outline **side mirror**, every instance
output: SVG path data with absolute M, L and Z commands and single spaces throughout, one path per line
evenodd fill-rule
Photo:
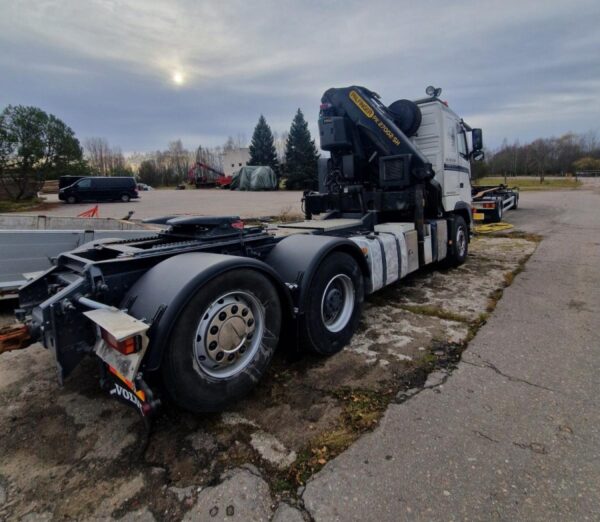
M 482 150 L 474 150 L 471 154 L 471 159 L 474 161 L 482 161 L 485 157 L 484 151 Z
M 479 151 L 483 149 L 482 129 L 476 128 L 475 128 L 471 130 L 472 136 L 472 147 L 474 152 Z

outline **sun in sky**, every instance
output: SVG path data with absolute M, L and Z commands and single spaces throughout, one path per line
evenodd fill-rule
M 172 76 L 172 81 L 177 85 L 181 85 L 183 84 L 185 79 L 183 73 L 179 71 L 175 71 Z

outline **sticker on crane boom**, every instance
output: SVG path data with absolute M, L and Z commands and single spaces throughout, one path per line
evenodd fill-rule
M 349 96 L 350 98 L 368 118 L 372 118 L 374 114 L 373 110 L 368 104 L 356 91 L 352 90 Z
M 373 109 L 356 91 L 352 90 L 349 95 L 350 98 L 357 106 L 368 118 L 373 120 L 382 131 L 397 147 L 401 144 L 400 140 L 389 128 L 375 113 Z

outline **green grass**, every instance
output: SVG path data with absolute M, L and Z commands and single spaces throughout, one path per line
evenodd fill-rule
M 27 211 L 39 209 L 42 210 L 47 207 L 43 199 L 37 198 L 28 199 L 20 201 L 4 200 L 0 200 L 0 213 L 6 213 Z
M 511 187 L 515 186 L 524 191 L 539 190 L 548 190 L 575 189 L 581 186 L 581 181 L 577 181 L 572 177 L 563 177 L 559 178 L 549 177 L 545 179 L 544 183 L 540 183 L 539 177 L 507 177 L 507 185 Z M 485 177 L 474 181 L 474 186 L 504 184 L 504 177 Z

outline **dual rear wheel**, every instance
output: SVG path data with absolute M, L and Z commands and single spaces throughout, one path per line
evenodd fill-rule
M 252 269 L 238 269 L 218 276 L 200 288 L 191 299 L 176 322 L 162 366 L 163 377 L 168 391 L 175 402 L 186 409 L 198 412 L 220 411 L 246 395 L 265 373 L 277 347 L 282 326 L 282 312 L 280 299 L 276 287 L 266 275 Z M 363 277 L 359 266 L 352 256 L 341 252 L 334 252 L 326 257 L 316 271 L 309 286 L 305 304 L 305 313 L 301 320 L 301 339 L 310 350 L 321 355 L 333 355 L 342 349 L 350 340 L 358 325 L 364 294 Z

